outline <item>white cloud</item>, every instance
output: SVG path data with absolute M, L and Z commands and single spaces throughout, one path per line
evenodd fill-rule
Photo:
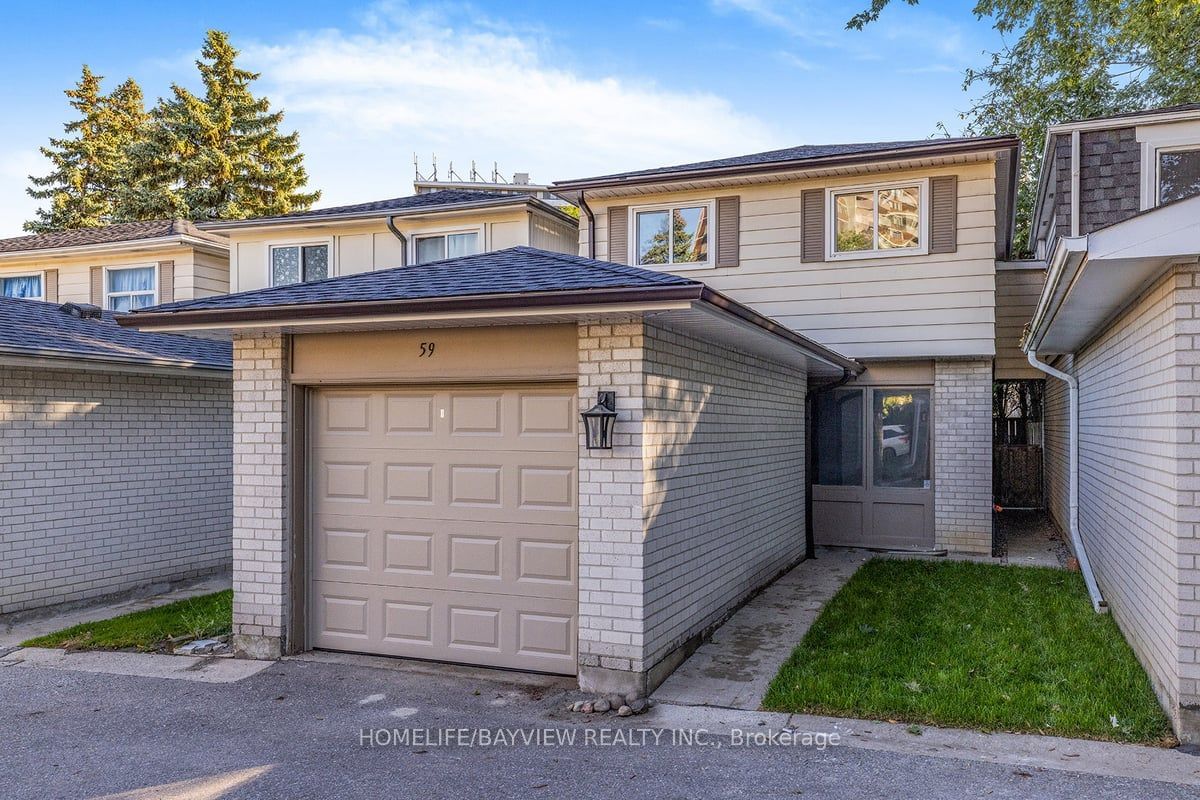
M 412 153 L 420 153 L 424 164 L 435 151 L 443 167 L 452 158 L 459 173 L 465 173 L 470 159 L 479 159 L 482 172 L 497 159 L 503 172 L 528 171 L 543 181 L 755 151 L 775 144 L 769 125 L 719 96 L 699 89 L 664 87 L 648 79 L 586 74 L 582 69 L 565 66 L 538 32 L 512 30 L 462 7 L 419 8 L 379 6 L 363 17 L 363 28 L 356 32 L 326 30 L 297 34 L 281 42 L 245 46 L 246 65 L 264 74 L 259 88 L 287 111 L 286 127 L 299 129 L 313 185 L 326 190 L 322 205 L 402 194 L 410 191 Z

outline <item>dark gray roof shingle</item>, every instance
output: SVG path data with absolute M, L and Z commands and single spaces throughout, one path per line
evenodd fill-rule
M 187 235 L 228 246 L 224 238 L 200 230 L 191 222 L 184 220 L 155 220 L 115 224 L 101 227 L 76 229 L 4 239 L 0 240 L 0 253 L 7 253 L 116 243 Z
M 161 305 L 136 311 L 133 318 L 144 312 L 192 311 L 355 302 L 404 301 L 489 295 L 515 295 L 596 289 L 649 288 L 664 286 L 700 286 L 699 282 L 670 274 L 527 247 L 513 248 L 411 266 L 393 268 L 317 281 Z
M 270 217 L 260 217 L 245 221 L 262 222 L 317 218 L 353 214 L 389 213 L 424 210 L 434 210 L 449 206 L 479 203 L 493 203 L 500 205 L 505 203 L 522 204 L 531 200 L 530 195 L 453 189 L 355 204 L 315 209 Z M 219 229 L 227 225 L 235 225 L 242 220 L 202 222 L 203 227 Z
M 18 355 L 44 355 L 151 365 L 192 366 L 231 369 L 231 343 L 174 334 L 143 332 L 117 325 L 111 312 L 104 312 L 102 319 L 83 319 L 64 312 L 58 304 L 31 300 L 0 297 L 0 352 Z
M 676 173 L 739 167 L 750 167 L 840 156 L 866 155 L 893 150 L 902 150 L 925 146 L 942 146 L 982 142 L 994 137 L 961 137 L 881 142 L 813 145 L 805 145 L 719 159 L 555 182 L 552 187 L 583 183 L 618 180 L 633 180 L 641 178 L 666 177 Z

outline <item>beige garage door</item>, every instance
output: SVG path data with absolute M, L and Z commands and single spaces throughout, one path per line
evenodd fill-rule
M 316 392 L 311 406 L 310 485 L 310 646 L 317 647 L 575 674 L 576 668 L 577 563 L 577 440 L 575 388 L 571 385 L 532 386 L 323 389 Z

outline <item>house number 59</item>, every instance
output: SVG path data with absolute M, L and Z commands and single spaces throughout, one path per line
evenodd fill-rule
M 435 347 L 435 342 L 420 342 L 420 352 L 419 357 L 422 358 L 432 357 L 434 355 Z

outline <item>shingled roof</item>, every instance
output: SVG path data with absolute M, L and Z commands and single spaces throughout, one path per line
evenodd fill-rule
M 227 247 L 227 241 L 222 237 L 200 230 L 191 222 L 184 220 L 154 220 L 114 224 L 101 227 L 75 229 L 4 239 L 0 240 L 0 253 L 11 253 L 91 246 L 165 238 L 192 237 Z
M 545 293 L 610 289 L 647 289 L 704 286 L 699 282 L 671 274 L 521 246 L 417 265 L 386 269 L 335 278 L 165 304 L 133 311 L 132 318 L 148 314 L 359 302 L 402 302 L 501 295 L 528 296 Z
M 783 167 L 825 160 L 862 158 L 916 150 L 933 152 L 938 151 L 993 147 L 1015 147 L 1018 143 L 1015 137 L 960 137 L 897 141 L 839 144 L 805 145 L 719 159 L 555 182 L 551 189 L 584 188 L 596 184 L 635 182 L 647 179 L 662 178 L 666 179 L 690 173 L 713 171 L 736 171 L 756 168 Z
M 0 352 L 8 355 L 78 359 L 149 366 L 194 367 L 231 370 L 231 345 L 227 342 L 174 334 L 144 332 L 119 326 L 110 312 L 103 312 L 101 319 L 82 318 L 67 311 L 60 304 L 23 299 L 0 297 Z

